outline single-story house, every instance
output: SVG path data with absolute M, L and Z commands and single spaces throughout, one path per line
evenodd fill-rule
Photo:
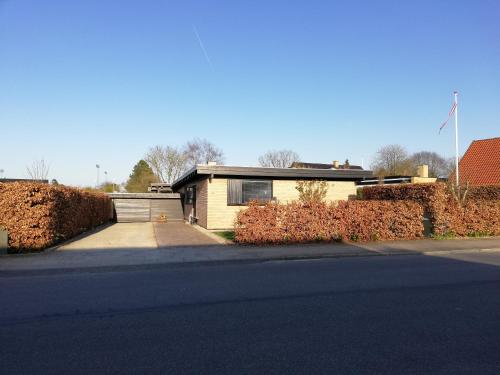
M 459 177 L 461 185 L 467 183 L 473 186 L 488 185 L 500 185 L 500 137 L 486 139 L 474 140 L 469 147 L 459 162 Z M 452 173 L 449 178 L 450 181 L 455 181 L 455 173 Z
M 372 172 L 361 168 L 343 168 L 335 162 L 327 167 L 311 168 L 305 165 L 300 166 L 296 164 L 290 168 L 245 167 L 217 165 L 211 162 L 205 165 L 197 165 L 173 182 L 172 187 L 173 191 L 182 194 L 184 218 L 191 222 L 195 221 L 201 226 L 210 230 L 220 230 L 232 228 L 236 214 L 252 200 L 267 201 L 275 201 L 284 203 L 299 199 L 296 188 L 297 180 L 322 180 L 327 182 L 328 186 L 327 201 L 345 200 L 356 195 L 356 182 L 373 176 Z

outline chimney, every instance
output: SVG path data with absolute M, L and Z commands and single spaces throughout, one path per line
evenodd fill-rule
M 424 165 L 419 165 L 417 168 L 417 176 L 423 178 L 428 178 L 428 165 L 422 164 Z
M 333 163 L 333 168 L 338 169 L 339 167 L 339 162 L 338 160 L 334 160 Z
M 209 166 L 216 166 L 217 164 L 217 162 L 215 161 L 208 161 L 207 164 Z

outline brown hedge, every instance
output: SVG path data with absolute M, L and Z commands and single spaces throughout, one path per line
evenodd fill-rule
M 316 203 L 305 204 L 298 202 L 283 205 L 270 203 L 262 207 L 252 202 L 247 209 L 240 211 L 237 217 L 235 227 L 235 241 L 240 243 L 257 244 L 302 243 L 316 241 L 351 240 L 358 241 L 407 239 L 414 239 L 422 236 L 423 230 L 422 220 L 423 216 L 422 206 L 414 202 L 368 201 L 344 201 L 336 204 Z
M 488 185 L 484 186 L 472 186 L 468 188 L 467 197 L 470 199 L 477 200 L 481 199 L 482 200 L 500 200 L 500 185 Z
M 0 226 L 6 228 L 9 233 L 9 246 L 16 251 L 29 250 L 40 250 L 63 240 L 68 239 L 80 233 L 110 220 L 111 212 L 111 202 L 108 196 L 103 193 L 83 191 L 79 189 L 38 183 L 0 183 Z
M 426 216 L 430 219 L 433 225 L 433 234 L 440 236 L 452 235 L 463 236 L 479 234 L 500 235 L 500 186 L 487 186 L 469 187 L 467 193 L 465 202 L 462 206 L 454 197 L 447 185 L 442 183 L 428 184 L 381 185 L 363 188 L 361 195 L 364 200 L 386 200 L 390 201 L 405 200 L 412 200 L 422 205 Z

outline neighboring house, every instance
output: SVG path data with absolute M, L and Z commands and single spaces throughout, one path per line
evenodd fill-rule
M 381 178 L 367 179 L 358 182 L 358 186 L 368 186 L 380 184 L 399 184 L 410 183 L 414 184 L 429 183 L 433 183 L 437 181 L 437 178 L 433 178 L 428 176 L 428 165 L 423 164 L 417 167 L 417 175 L 415 176 L 403 175 L 385 176 Z
M 339 164 L 339 161 L 334 160 L 332 164 L 316 163 L 309 163 L 297 161 L 292 163 L 293 164 L 289 167 L 292 168 L 301 168 L 324 169 L 351 169 L 362 170 L 364 169 L 360 166 L 355 165 L 351 165 L 348 160 L 345 161 L 343 165 Z
M 40 180 L 32 179 L 12 178 L 0 178 L 0 183 L 4 183 L 23 182 L 27 182 L 32 183 L 34 182 L 39 183 L 43 183 L 48 184 L 48 180 L 44 179 Z
M 459 163 L 459 177 L 461 185 L 467 183 L 473 186 L 484 185 L 500 185 L 500 137 L 478 140 L 473 141 L 462 158 Z M 449 177 L 450 181 L 455 181 L 455 172 Z
M 195 221 L 201 226 L 208 229 L 229 229 L 233 227 L 236 214 L 252 200 L 267 201 L 276 201 L 282 203 L 290 202 L 298 199 L 298 192 L 295 187 L 298 180 L 323 180 L 328 182 L 328 191 L 326 199 L 329 201 L 344 200 L 356 195 L 356 182 L 366 178 L 373 177 L 372 171 L 367 171 L 360 169 L 335 169 L 332 164 L 330 169 L 322 168 L 279 168 L 223 166 L 210 163 L 206 165 L 198 165 L 187 172 L 172 184 L 173 191 L 181 193 L 183 198 L 184 216 L 186 220 Z
M 153 193 L 172 193 L 172 191 L 171 184 L 167 183 L 150 183 L 150 185 L 148 188 L 148 192 Z

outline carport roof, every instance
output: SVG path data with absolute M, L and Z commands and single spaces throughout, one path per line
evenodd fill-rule
M 297 168 L 278 168 L 256 167 L 246 167 L 213 165 L 197 165 L 173 182 L 172 188 L 176 189 L 198 178 L 209 177 L 231 177 L 235 178 L 242 177 L 266 178 L 281 179 L 309 179 L 332 180 L 345 180 L 356 181 L 373 177 L 373 172 L 369 170 L 331 169 Z

